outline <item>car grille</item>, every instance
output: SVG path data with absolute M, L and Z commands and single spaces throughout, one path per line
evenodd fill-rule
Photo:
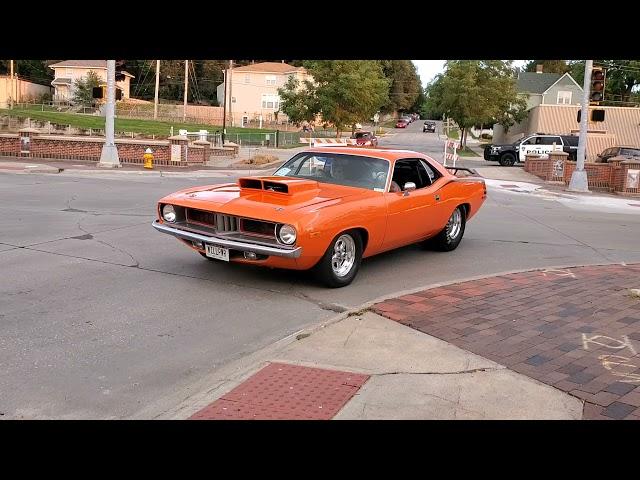
M 275 229 L 276 223 L 246 218 L 189 208 L 185 208 L 185 219 L 184 226 L 188 228 L 222 234 L 234 233 L 271 239 L 276 241 Z
M 228 215 L 220 214 L 215 214 L 216 222 L 216 231 L 221 233 L 236 232 L 238 229 L 237 221 L 237 217 Z
M 195 209 L 186 209 L 186 216 L 187 222 L 192 223 L 197 223 L 212 227 L 216 226 L 215 225 L 215 219 L 216 215 L 215 213 L 203 211 Z

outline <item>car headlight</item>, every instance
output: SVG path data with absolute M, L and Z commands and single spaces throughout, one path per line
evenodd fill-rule
M 295 242 L 297 237 L 297 233 L 294 227 L 290 225 L 286 224 L 281 226 L 278 232 L 278 236 L 280 241 L 285 244 L 291 245 Z
M 175 222 L 176 218 L 176 214 L 175 210 L 173 206 L 167 204 L 162 207 L 162 215 L 164 220 L 171 223 Z

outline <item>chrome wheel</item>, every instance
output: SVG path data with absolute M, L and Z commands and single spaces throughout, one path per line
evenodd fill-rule
M 446 226 L 446 233 L 449 240 L 455 240 L 459 234 L 461 230 L 462 226 L 462 215 L 459 208 L 456 208 L 453 213 L 448 222 Z
M 356 259 L 356 246 L 352 237 L 347 234 L 343 234 L 335 241 L 333 254 L 331 260 L 332 269 L 336 276 L 340 277 L 344 277 L 351 271 Z

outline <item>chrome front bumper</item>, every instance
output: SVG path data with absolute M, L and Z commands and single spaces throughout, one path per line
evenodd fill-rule
M 154 228 L 162 233 L 168 234 L 185 240 L 202 242 L 244 252 L 247 251 L 270 256 L 276 256 L 288 258 L 299 258 L 302 252 L 302 247 L 290 248 L 292 249 L 274 247 L 233 240 L 221 237 L 209 236 L 182 230 L 160 223 L 156 220 L 151 224 Z

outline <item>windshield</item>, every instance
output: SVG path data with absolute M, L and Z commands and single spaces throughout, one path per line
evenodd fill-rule
M 364 138 L 368 136 L 369 136 L 369 132 L 358 132 L 355 134 L 355 138 Z
M 322 183 L 328 183 L 362 188 L 379 191 L 384 191 L 386 184 L 390 163 L 386 160 L 361 156 L 322 152 L 303 152 L 293 157 L 277 170 L 273 175 L 315 180 Z
M 640 156 L 640 149 L 626 148 L 621 148 L 620 153 L 620 155 L 636 156 Z

